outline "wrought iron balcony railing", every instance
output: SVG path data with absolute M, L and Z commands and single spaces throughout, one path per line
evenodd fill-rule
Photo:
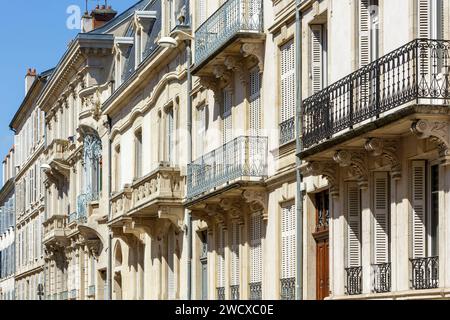
M 68 300 L 68 291 L 64 291 L 60 293 L 60 300 Z
M 250 283 L 250 300 L 262 300 L 262 283 L 260 282 L 256 283 Z
M 95 285 L 90 285 L 92 286 L 89 286 L 87 291 L 87 295 L 91 297 L 95 296 L 95 292 L 96 288 Z
M 218 287 L 217 290 L 217 299 L 220 300 L 225 300 L 225 288 L 223 287 Z
M 85 194 L 82 194 L 78 196 L 77 201 L 77 213 L 76 220 L 77 220 L 82 223 L 86 223 L 88 218 L 87 213 L 87 208 L 89 203 L 93 201 L 97 201 L 99 198 L 99 194 L 97 193 L 89 193 Z
M 240 300 L 240 294 L 239 285 L 232 285 L 234 286 L 230 286 L 231 298 L 231 300 Z
M 424 101 L 431 104 L 442 104 L 442 100 L 450 99 L 450 83 L 449 79 L 450 67 L 450 41 L 416 39 L 336 82 L 319 92 L 304 100 L 303 117 L 303 129 L 302 136 L 304 148 L 308 148 L 325 140 L 346 129 L 351 129 L 356 125 L 370 119 L 377 117 L 384 113 L 411 101 Z
M 346 294 L 349 295 L 358 295 L 362 293 L 362 267 L 351 267 L 345 269 L 347 278 L 346 281 Z
M 201 64 L 221 48 L 236 35 L 246 33 L 263 33 L 263 11 L 262 0 L 228 0 L 210 17 L 199 27 L 195 33 L 195 63 L 197 66 Z
M 412 288 L 417 290 L 424 289 L 429 289 L 438 288 L 439 284 L 439 261 L 438 257 L 427 257 L 429 258 L 424 258 L 410 259 L 412 267 L 412 278 L 411 280 Z
M 391 263 L 384 263 L 380 264 L 376 264 L 372 265 L 373 273 L 374 277 L 373 282 L 373 291 L 376 293 L 381 293 L 390 292 L 391 290 Z
M 78 290 L 76 289 L 72 289 L 74 290 L 70 290 L 69 295 L 71 300 L 72 299 L 76 299 L 78 294 Z
M 203 193 L 220 186 L 230 181 L 245 177 L 250 178 L 263 178 L 267 177 L 267 165 L 268 143 L 267 137 L 254 137 L 242 136 L 205 155 L 199 159 L 188 165 L 187 186 L 187 197 L 191 199 L 200 195 Z
M 295 138 L 295 119 L 294 117 L 292 118 L 287 120 L 283 122 L 279 125 L 280 145 L 281 146 L 288 143 L 289 142 L 293 141 Z
M 287 279 L 282 279 L 280 280 L 281 284 L 281 300 L 295 300 L 295 278 L 289 278 Z

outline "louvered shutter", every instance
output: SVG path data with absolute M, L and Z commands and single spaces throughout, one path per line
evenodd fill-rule
M 230 90 L 224 90 L 223 95 L 223 100 L 224 106 L 223 111 L 223 143 L 226 144 L 226 143 L 231 141 L 232 139 L 232 94 Z
M 222 227 L 218 227 L 217 230 L 217 288 L 224 288 L 225 286 L 225 264 L 224 251 L 225 231 Z
M 174 243 L 173 234 L 169 232 L 168 239 L 168 299 L 175 299 L 175 284 L 174 265 Z
M 389 234 L 390 230 L 389 215 L 389 191 L 388 184 L 389 186 L 388 173 L 386 172 L 374 172 L 374 186 L 375 184 L 374 193 L 374 203 L 375 207 L 374 214 L 375 219 L 374 223 L 375 247 L 375 263 L 380 264 L 389 262 Z
M 426 204 L 425 191 L 426 193 L 425 184 L 425 177 L 426 161 L 412 161 L 412 205 L 413 209 L 412 224 L 413 250 L 413 258 L 418 258 L 425 257 L 425 247 L 426 233 L 425 220 Z
M 198 13 L 199 11 L 198 17 L 199 21 L 198 22 L 198 26 L 200 26 L 206 19 L 206 14 L 207 16 L 206 9 L 206 1 L 208 0 L 197 0 L 198 4 Z
M 197 123 L 198 125 L 197 132 L 196 147 L 197 153 L 197 157 L 201 157 L 203 155 L 204 151 L 204 145 L 206 122 L 206 107 L 207 106 L 203 105 L 198 109 L 197 113 L 198 115 L 198 119 Z
M 231 260 L 232 274 L 231 281 L 231 285 L 234 286 L 238 286 L 240 281 L 240 256 L 239 252 L 240 240 L 240 227 L 239 222 L 235 221 L 232 224 L 232 241 Z
M 418 37 L 420 38 L 424 38 L 429 39 L 431 36 L 431 1 L 437 1 L 435 0 L 417 0 L 418 6 Z
M 261 217 L 259 213 L 251 215 L 250 228 L 250 263 L 251 267 L 250 274 L 250 283 L 258 283 L 262 282 L 262 257 L 261 234 Z
M 359 187 L 354 183 L 349 183 L 347 189 L 347 214 L 348 224 L 347 241 L 348 267 L 357 267 L 361 266 L 361 225 L 360 192 Z
M 261 133 L 262 123 L 261 100 L 261 75 L 259 69 L 255 68 L 250 73 L 250 130 L 252 136 L 259 136 Z
M 359 11 L 359 58 L 360 68 L 370 63 L 370 59 L 370 14 L 369 10 L 370 4 L 370 0 L 360 0 Z
M 311 70 L 312 88 L 313 94 L 317 93 L 322 89 L 323 83 L 323 30 L 322 25 L 311 25 Z
M 295 217 L 295 204 L 290 206 L 284 207 L 282 209 L 281 226 L 282 248 L 282 258 L 281 275 L 281 279 L 286 279 L 295 278 L 296 262 L 296 256 Z
M 294 40 L 292 40 L 287 43 L 281 47 L 281 100 L 282 104 L 281 113 L 281 123 L 282 123 L 294 117 L 295 113 L 295 70 L 295 51 Z
M 174 159 L 173 160 L 174 152 L 174 117 L 173 110 L 172 108 L 168 111 L 167 116 L 167 153 L 168 151 L 167 157 L 167 161 L 172 164 Z

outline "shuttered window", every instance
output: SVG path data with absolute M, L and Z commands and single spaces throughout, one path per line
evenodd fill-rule
M 225 286 L 225 254 L 224 250 L 225 246 L 225 231 L 220 225 L 217 229 L 217 240 L 216 238 L 217 257 L 216 261 L 217 263 L 216 267 L 217 275 L 217 288 L 224 288 Z
M 253 68 L 250 73 L 250 126 L 251 136 L 259 136 L 261 133 L 262 123 L 261 100 L 261 74 L 258 68 Z
M 370 4 L 370 0 L 360 0 L 359 11 L 359 57 L 360 67 L 367 65 L 370 61 L 370 14 L 369 10 Z
M 207 10 L 206 6 L 207 0 L 197 0 L 198 16 L 198 21 L 197 25 L 198 27 L 206 20 L 207 14 Z
M 142 150 L 142 131 L 140 130 L 136 132 L 135 139 L 135 178 L 140 178 L 142 175 L 142 166 L 143 162 L 142 159 L 143 155 Z
M 374 251 L 375 264 L 382 264 L 390 261 L 389 246 L 389 234 L 390 230 L 389 211 L 389 187 L 388 172 L 375 172 L 374 175 L 374 236 L 375 253 Z
M 295 81 L 296 77 L 295 72 L 295 49 L 294 40 L 291 40 L 285 44 L 281 48 L 281 89 L 281 123 L 282 123 L 294 117 L 295 113 L 295 96 L 296 92 L 295 85 Z
M 204 140 L 206 136 L 206 107 L 205 105 L 201 105 L 197 110 L 197 128 L 196 149 L 196 153 L 198 158 L 202 156 L 204 153 Z
M 173 108 L 170 108 L 167 113 L 166 118 L 166 139 L 167 161 L 172 164 L 173 164 L 174 158 L 174 115 Z
M 326 31 L 324 25 L 311 25 L 311 38 L 310 42 L 311 54 L 311 68 L 310 75 L 311 79 L 312 95 L 322 90 L 325 85 L 326 81 L 326 59 Z
M 231 259 L 231 267 L 232 271 L 231 280 L 231 286 L 238 286 L 240 282 L 240 254 L 239 250 L 240 242 L 240 227 L 239 222 L 235 221 L 233 221 L 232 226 L 232 236 Z
M 224 103 L 223 110 L 223 144 L 227 144 L 226 143 L 231 141 L 232 139 L 232 92 L 229 90 L 224 90 L 223 93 L 223 105 Z
M 426 229 L 425 225 L 426 213 L 426 188 L 425 183 L 426 161 L 412 161 L 412 207 L 413 211 L 412 216 L 413 258 L 420 258 L 425 257 L 425 251 Z
M 347 231 L 347 267 L 357 267 L 361 266 L 361 213 L 360 196 L 360 192 L 359 188 L 356 183 L 348 183 L 347 188 L 347 220 L 348 224 Z
M 256 213 L 252 215 L 250 221 L 250 283 L 258 283 L 262 282 L 262 244 L 261 240 L 262 224 L 260 213 Z
M 168 234 L 168 299 L 172 300 L 176 298 L 175 277 L 175 270 L 174 265 L 175 267 L 174 259 L 175 245 L 174 236 L 172 232 Z
M 281 279 L 286 279 L 295 278 L 296 262 L 296 237 L 295 230 L 296 232 L 295 219 L 295 204 L 282 207 L 281 226 L 281 256 L 282 254 L 281 263 Z

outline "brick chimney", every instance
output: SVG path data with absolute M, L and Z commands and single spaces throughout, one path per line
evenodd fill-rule
M 113 10 L 111 6 L 97 5 L 95 9 L 89 14 L 86 12 L 82 18 L 82 32 L 86 33 L 101 27 L 105 24 L 111 20 L 117 15 L 117 11 Z
M 37 76 L 36 69 L 32 69 L 30 67 L 27 71 L 25 78 L 25 95 L 26 95 L 33 84 Z

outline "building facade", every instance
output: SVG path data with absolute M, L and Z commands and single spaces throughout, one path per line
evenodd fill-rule
M 15 206 L 14 177 L 15 177 L 15 162 L 14 155 L 15 151 L 12 147 L 2 164 L 3 170 L 3 181 L 2 188 L 0 191 L 0 300 L 15 300 L 15 282 L 14 280 L 15 270 Z
M 450 28 L 448 23 L 450 10 L 448 1 L 408 0 L 393 1 L 360 0 L 356 1 L 303 1 L 301 6 L 302 16 L 302 53 L 303 57 L 302 90 L 303 95 L 301 140 L 303 147 L 298 154 L 303 161 L 302 169 L 305 185 L 304 212 L 305 254 L 304 274 L 308 274 L 304 284 L 305 296 L 312 299 L 328 296 L 332 299 L 382 299 L 447 298 L 449 294 L 448 215 L 448 101 L 449 95 L 448 40 Z M 322 240 L 325 236 L 327 253 L 322 253 Z

